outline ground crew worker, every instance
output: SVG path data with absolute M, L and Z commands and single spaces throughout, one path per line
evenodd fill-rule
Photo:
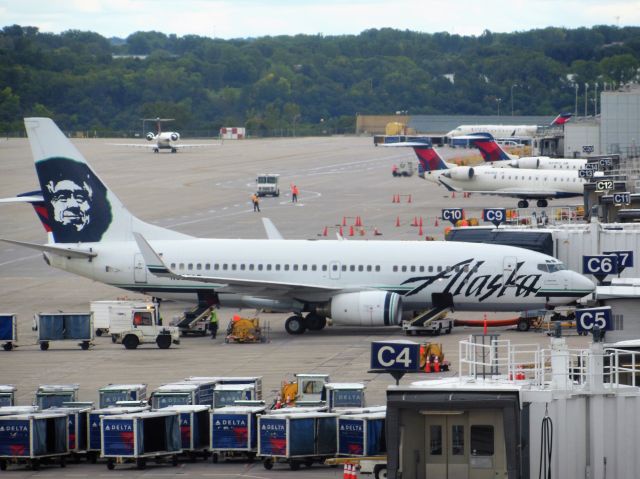
M 215 339 L 217 334 L 218 326 L 218 319 L 215 305 L 211 310 L 209 321 L 209 328 L 211 335 L 211 339 Z
M 254 193 L 251 198 L 253 205 L 253 211 L 256 212 L 260 212 L 259 202 L 259 198 L 257 194 L 255 193 Z
M 293 203 L 297 202 L 299 190 L 295 184 L 294 183 L 291 187 L 292 195 L 292 203 Z

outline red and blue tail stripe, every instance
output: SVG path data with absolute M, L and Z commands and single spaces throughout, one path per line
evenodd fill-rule
M 424 171 L 432 171 L 448 169 L 447 165 L 430 143 L 422 145 L 413 145 L 414 151 Z
M 569 121 L 573 115 L 573 114 L 569 112 L 559 114 L 550 124 L 551 126 L 558 125 L 563 125 Z
M 487 133 L 479 133 L 472 135 L 475 137 L 470 140 L 473 145 L 478 148 L 485 162 L 507 161 L 511 159 L 505 151 L 496 142 L 491 134 Z

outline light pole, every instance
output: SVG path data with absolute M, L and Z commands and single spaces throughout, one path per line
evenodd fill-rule
M 588 115 L 588 90 L 589 84 L 587 83 L 585 83 L 585 97 L 584 106 L 585 106 L 584 110 L 585 110 L 584 116 L 587 117 Z
M 597 115 L 598 109 L 598 82 L 595 82 L 594 97 L 594 117 L 598 116 Z
M 577 119 L 578 115 L 578 93 L 579 87 L 578 83 L 576 83 L 574 84 L 575 90 L 575 108 L 574 115 Z
M 512 84 L 510 89 L 511 91 L 511 116 L 514 116 L 514 104 L 513 91 L 514 87 L 516 87 L 519 85 L 517 84 Z
M 500 116 L 500 106 L 502 99 L 503 98 L 496 98 L 498 110 L 498 116 Z

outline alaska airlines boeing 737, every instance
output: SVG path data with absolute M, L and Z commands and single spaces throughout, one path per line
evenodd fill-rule
M 110 285 L 163 298 L 179 298 L 237 307 L 267 307 L 275 311 L 294 313 L 284 325 L 290 334 L 323 329 L 329 317 L 336 324 L 359 326 L 397 325 L 404 314 L 424 313 L 433 308 L 449 308 L 462 310 L 503 311 L 534 309 L 571 303 L 593 291 L 594 284 L 582 275 L 568 270 L 555 258 L 532 251 L 501 245 L 414 241 L 347 241 L 200 239 L 146 223 L 133 216 L 87 164 L 83 156 L 49 118 L 26 118 L 25 122 L 41 189 L 10 200 L 32 203 L 48 234 L 46 245 L 4 240 L 41 251 L 49 265 Z

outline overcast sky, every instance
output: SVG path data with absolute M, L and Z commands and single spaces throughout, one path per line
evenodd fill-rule
M 189 34 L 227 39 L 271 35 L 318 34 L 328 35 L 357 34 L 366 29 L 387 27 L 432 33 L 444 31 L 465 35 L 479 35 L 486 29 L 495 32 L 513 32 L 553 26 L 572 28 L 605 24 L 623 26 L 640 25 L 640 0 L 425 0 L 123 0 L 0 0 L 0 26 L 17 25 L 38 27 L 41 31 L 58 33 L 71 29 L 94 31 L 106 37 L 116 36 L 123 38 L 137 31 L 156 31 L 181 36 Z

